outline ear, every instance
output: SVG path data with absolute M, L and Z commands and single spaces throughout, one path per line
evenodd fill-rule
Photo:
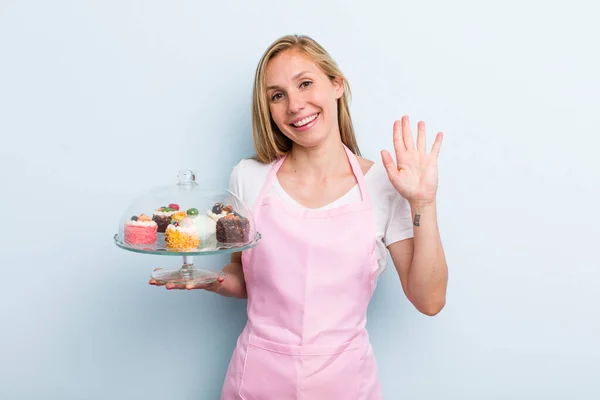
M 341 98 L 344 93 L 344 83 L 342 78 L 340 77 L 336 77 L 332 78 L 332 83 L 334 87 L 335 94 L 336 100 L 340 98 Z

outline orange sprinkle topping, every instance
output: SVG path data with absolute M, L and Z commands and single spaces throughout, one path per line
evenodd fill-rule
M 165 237 L 166 245 L 168 248 L 179 249 L 194 249 L 199 247 L 200 243 L 200 239 L 181 232 L 176 230 L 167 230 Z

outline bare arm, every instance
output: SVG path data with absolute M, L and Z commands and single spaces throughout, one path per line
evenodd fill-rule
M 391 244 L 388 248 L 397 271 L 404 291 L 407 297 L 416 308 L 424 314 L 432 316 L 440 312 L 445 305 L 448 276 L 448 270 L 437 222 L 436 204 L 434 202 L 428 205 L 418 206 L 411 204 L 412 215 L 414 223 L 414 239 L 408 239 Z
M 396 164 L 387 150 L 382 151 L 382 159 L 391 183 L 401 196 L 409 201 L 413 223 L 414 238 L 391 244 L 388 248 L 400 278 L 404 291 L 408 298 L 419 311 L 427 315 L 434 315 L 440 312 L 445 304 L 448 271 L 437 222 L 436 197 L 438 182 L 438 158 L 443 137 L 442 132 L 438 132 L 429 154 L 426 150 L 425 122 L 419 121 L 417 125 L 417 142 L 415 146 L 412 135 L 408 116 L 403 116 L 401 121 L 395 121 L 393 134 Z
M 245 279 L 243 271 L 241 252 L 232 253 L 230 263 L 223 268 L 223 272 L 225 273 L 225 277 L 220 284 L 215 286 L 214 292 L 226 297 L 247 298 Z

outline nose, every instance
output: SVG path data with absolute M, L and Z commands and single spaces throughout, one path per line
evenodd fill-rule
M 296 114 L 304 108 L 306 103 L 301 94 L 295 93 L 291 94 L 288 94 L 288 114 L 292 115 Z

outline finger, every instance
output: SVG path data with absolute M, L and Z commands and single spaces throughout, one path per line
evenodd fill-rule
M 402 138 L 405 145 L 406 150 L 409 151 L 414 150 L 414 143 L 410 127 L 410 123 L 409 118 L 408 116 L 403 116 L 402 119 Z
M 435 156 L 436 157 L 438 157 L 440 151 L 443 138 L 443 134 L 442 132 L 438 132 L 438 135 L 437 133 L 436 138 L 432 146 L 431 154 Z
M 202 283 L 188 282 L 185 286 L 185 290 L 202 289 L 209 290 L 213 285 L 214 287 L 214 283 Z
M 159 283 L 153 278 L 152 277 L 149 281 L 149 284 L 152 285 L 157 285 L 158 287 Z M 156 268 L 152 271 L 154 272 L 161 269 L 163 268 Z
M 152 278 L 149 280 L 149 284 L 151 285 L 158 286 L 163 286 L 166 285 L 162 282 L 155 280 L 157 279 Z
M 155 278 L 151 277 L 150 281 L 149 279 L 149 284 L 152 285 L 159 286 L 163 286 L 166 284 L 163 282 L 157 281 Z M 153 272 L 164 269 L 160 267 L 159 268 L 155 268 L 154 267 Z
M 167 282 L 165 286 L 167 290 L 178 289 L 185 289 L 185 285 L 183 284 L 176 284 L 172 282 Z
M 426 155 L 426 135 L 425 122 L 421 121 L 419 121 L 417 125 L 417 150 L 422 153 Z
M 401 156 L 401 154 L 405 152 L 406 148 L 402 136 L 401 121 L 398 120 L 394 122 L 393 129 L 393 143 L 397 161 Z
M 204 289 L 211 292 L 217 292 L 220 286 L 224 281 L 226 277 L 220 276 L 216 278 L 216 280 L 205 285 L 203 288 Z
M 149 280 L 148 283 L 155 286 L 165 286 L 165 283 L 157 280 L 153 278 L 150 278 L 150 282 Z

